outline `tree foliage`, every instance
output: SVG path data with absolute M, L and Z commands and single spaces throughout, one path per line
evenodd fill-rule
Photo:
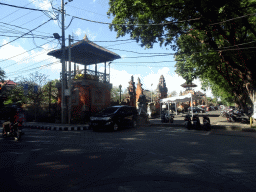
M 56 87 L 56 83 L 57 83 L 61 82 L 57 79 L 54 80 L 50 81 L 49 81 L 42 87 L 43 93 L 43 102 L 49 104 L 49 97 L 51 98 L 50 103 L 56 103 L 58 99 L 58 89 Z
M 171 91 L 171 93 L 167 96 L 169 97 L 173 97 L 178 96 L 178 93 L 174 90 L 175 91 Z
M 256 42 L 255 12 L 256 4 L 255 0 L 235 0 L 231 1 L 227 0 L 220 1 L 206 0 L 202 1 L 196 0 L 155 0 L 151 1 L 143 0 L 110 0 L 108 14 L 114 16 L 110 30 L 114 29 L 117 33 L 117 37 L 123 36 L 128 34 L 143 46 L 147 48 L 152 48 L 154 43 L 158 42 L 162 45 L 169 46 L 176 51 L 176 60 L 186 60 L 182 63 L 178 63 L 177 73 L 181 73 L 186 80 L 189 81 L 198 78 L 208 81 L 219 94 L 224 90 L 226 95 L 230 94 L 235 99 L 238 104 L 243 105 L 248 98 L 252 99 L 252 94 L 253 90 L 256 86 L 256 71 L 254 68 L 256 57 L 253 53 Z

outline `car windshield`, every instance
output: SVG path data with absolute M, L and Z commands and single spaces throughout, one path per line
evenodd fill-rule
M 110 107 L 108 108 L 107 108 L 103 110 L 100 112 L 98 113 L 101 114 L 111 114 L 115 112 L 119 109 L 121 108 L 114 107 Z

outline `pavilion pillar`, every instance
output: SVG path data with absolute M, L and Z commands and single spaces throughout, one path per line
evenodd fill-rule
M 87 73 L 87 65 L 84 65 L 84 79 L 86 79 Z
M 76 63 L 74 63 L 74 78 L 76 75 Z
M 97 78 L 97 64 L 95 64 L 95 78 Z
M 106 60 L 105 62 L 104 75 L 104 82 L 106 82 Z

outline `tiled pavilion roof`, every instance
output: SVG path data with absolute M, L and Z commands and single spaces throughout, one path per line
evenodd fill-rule
M 119 55 L 104 48 L 90 41 L 86 38 L 84 38 L 84 39 L 78 42 L 71 45 L 71 61 L 79 64 L 88 65 L 94 64 L 111 61 L 121 58 Z M 50 55 L 60 59 L 62 58 L 62 52 L 61 48 L 56 50 L 51 51 L 46 55 Z M 68 47 L 66 47 L 65 54 L 66 61 L 68 61 Z

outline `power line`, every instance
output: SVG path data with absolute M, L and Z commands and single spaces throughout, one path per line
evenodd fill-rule
M 97 13 L 84 9 L 73 6 L 69 5 L 66 5 L 77 9 L 78 9 L 82 10 L 93 13 L 99 15 L 106 17 L 108 16 Z
M 18 10 L 13 12 L 4 17 L 0 19 L 1 20 L 19 11 L 20 11 L 20 9 Z M 29 3 L 25 5 L 24 6 L 24 7 L 34 2 L 36 1 L 33 1 Z
M 51 11 L 37 9 L 30 8 L 24 7 L 13 5 L 2 3 L 0 1 L 0 5 L 3 5 L 17 8 L 26 9 L 30 10 L 43 12 L 44 11 L 49 12 Z
M 43 65 L 42 64 L 39 68 L 45 67 L 48 67 L 55 64 L 60 64 L 58 63 L 60 62 L 56 61 L 54 62 L 53 62 Z M 35 68 L 28 69 L 22 72 L 19 72 L 19 74 L 26 73 L 36 69 L 39 69 L 37 68 L 39 67 L 33 67 Z M 14 75 L 9 75 L 12 76 Z
M 104 22 L 96 21 L 83 18 L 75 16 L 69 15 L 71 14 L 65 14 L 71 16 L 77 19 L 83 20 L 95 23 L 104 24 L 113 25 L 117 25 L 124 26 L 122 25 L 131 26 L 152 26 L 167 25 L 177 23 L 182 23 L 195 20 L 200 20 L 201 18 L 202 17 L 198 18 L 185 20 L 172 22 L 163 23 L 159 23 L 155 24 L 154 23 L 150 24 L 116 24 Z M 250 15 L 255 15 L 256 13 L 252 13 L 254 14 L 249 14 L 226 20 L 218 23 L 210 24 L 208 25 L 213 25 L 226 22 L 233 20 L 239 19 Z M 53 8 L 54 9 L 60 12 L 60 10 Z
M 39 53 L 41 54 L 37 54 L 33 56 L 29 56 L 18 62 L 16 62 L 4 67 L 5 68 L 11 67 L 12 66 L 27 59 L 27 58 L 31 59 L 39 56 L 46 53 L 47 52 L 55 49 L 56 48 L 51 48 L 53 49 L 48 50 L 45 52 Z M 35 64 L 34 63 L 25 67 L 26 68 L 18 69 L 19 71 L 23 69 L 27 68 L 32 65 L 35 65 L 44 61 L 51 59 L 51 56 L 50 58 L 43 60 Z
M 44 39 L 53 38 L 55 37 L 51 37 L 47 36 L 49 37 L 45 36 L 34 36 L 36 37 L 32 36 L 30 37 L 20 37 L 23 38 L 37 38 Z M 21 36 L 16 36 L 4 35 L 0 35 L 0 36 L 7 37 L 19 37 Z
M 112 63 L 160 63 L 171 62 L 184 61 L 182 60 L 177 60 L 175 61 L 161 61 L 147 62 L 122 62 L 116 61 L 112 61 Z
M 12 59 L 13 58 L 21 55 L 33 50 L 39 48 L 37 47 L 35 48 L 33 48 L 20 54 L 16 55 L 6 59 L 0 61 L 1 62 Z M 55 39 L 52 40 L 47 42 L 39 46 L 42 46 L 55 40 Z M 17 62 L 16 61 L 16 63 L 17 63 Z
M 51 19 L 53 18 L 50 19 L 37 27 L 33 29 L 19 37 L 1 46 L 0 47 L 0 48 L 9 44 L 12 42 L 13 42 L 19 39 L 29 33 L 40 27 L 45 24 L 54 19 Z
M 39 64 L 43 62 L 54 58 L 49 57 L 51 58 L 49 58 L 45 60 L 43 60 L 34 64 L 34 63 L 25 67 L 24 67 L 20 69 L 17 70 L 19 71 L 13 71 L 9 73 L 8 74 L 8 75 L 16 73 L 18 73 L 23 72 L 21 71 L 25 69 L 30 70 L 27 68 L 33 65 L 34 65 L 34 66 Z M 8 65 L 8 67 L 9 67 L 9 66 Z
M 242 16 L 238 17 L 229 19 L 224 21 L 211 24 L 209 24 L 209 26 L 212 25 L 220 24 L 226 22 L 238 19 L 252 15 L 256 15 L 256 13 L 251 13 L 253 14 L 249 14 Z
M 71 16 L 77 19 L 83 20 L 95 23 L 103 24 L 114 25 L 120 25 L 124 26 L 122 25 L 131 26 L 148 26 L 157 25 L 155 26 L 162 25 L 167 25 L 177 23 L 181 23 L 194 20 L 199 20 L 200 18 L 191 19 L 187 20 L 178 21 L 174 22 L 161 23 L 153 24 L 154 23 L 150 24 L 114 24 L 105 22 L 95 21 L 79 17 L 75 16 L 73 16 L 69 14 L 66 13 L 66 15 Z M 61 11 L 55 8 L 52 8 L 54 9 L 60 12 Z
M 157 66 L 153 65 L 155 66 L 141 65 L 128 65 L 126 64 L 125 66 L 134 66 L 132 67 L 136 66 L 149 67 L 154 67 L 158 68 L 163 67 L 176 67 L 174 66 Z M 123 66 L 125 65 L 113 63 L 113 65 L 121 65 Z

